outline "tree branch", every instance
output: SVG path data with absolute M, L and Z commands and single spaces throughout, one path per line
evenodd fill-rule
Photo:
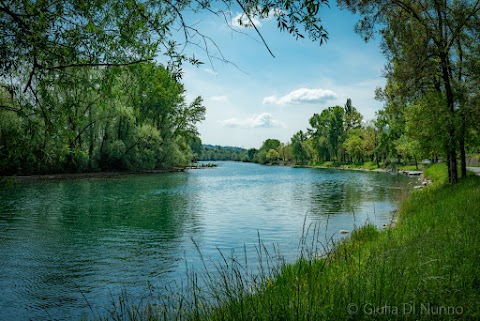
M 258 29 L 254 23 L 250 16 L 247 12 L 245 8 L 239 0 L 236 0 L 237 3 L 241 8 L 246 15 L 249 21 L 250 22 L 261 39 L 264 45 L 267 49 L 273 58 L 275 58 L 275 56 L 271 50 L 270 49 L 263 36 Z
M 71 68 L 84 67 L 116 67 L 132 65 L 146 62 L 151 61 L 153 61 L 153 58 L 146 58 L 148 59 L 144 59 L 123 63 L 86 63 L 72 64 L 57 66 L 50 67 L 38 66 L 39 69 L 51 70 L 55 70 Z
M 21 111 L 21 109 L 18 109 L 11 106 L 4 105 L 0 105 L 0 109 L 2 109 L 10 111 L 17 113 L 20 113 Z

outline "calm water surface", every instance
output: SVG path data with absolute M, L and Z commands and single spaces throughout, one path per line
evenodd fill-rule
M 288 260 L 295 260 L 304 223 L 316 224 L 326 240 L 341 229 L 349 230 L 368 221 L 379 226 L 388 223 L 399 198 L 412 180 L 400 175 L 334 170 L 260 166 L 255 164 L 220 162 L 217 168 L 189 171 L 182 173 L 137 175 L 105 179 L 90 179 L 20 183 L 11 190 L 0 192 L 0 320 L 69 320 L 105 314 L 116 296 L 124 290 L 130 294 L 133 301 L 142 299 L 150 287 L 161 288 L 184 277 L 186 267 L 200 265 L 200 258 L 193 241 L 199 245 L 206 259 L 215 262 L 221 260 L 217 247 L 225 252 L 237 251 L 243 253 L 244 246 L 254 252 L 253 245 L 258 243 L 258 233 L 264 243 L 277 245 Z

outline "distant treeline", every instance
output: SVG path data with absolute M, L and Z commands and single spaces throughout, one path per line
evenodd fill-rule
M 283 143 L 276 139 L 267 139 L 259 149 L 244 149 L 236 147 L 225 147 L 206 145 L 202 147 L 199 160 L 227 160 L 253 162 L 264 164 L 286 164 L 311 165 L 329 163 L 338 165 L 354 163 L 361 164 L 369 161 L 370 166 L 385 167 L 403 165 L 417 165 L 423 158 L 435 162 L 440 159 L 447 160 L 448 156 L 444 149 L 449 137 L 443 125 L 446 116 L 438 97 L 428 96 L 416 104 L 400 105 L 397 101 L 392 102 L 385 98 L 386 108 L 378 112 L 375 120 L 367 122 L 353 105 L 349 98 L 344 106 L 334 106 L 326 108 L 319 114 L 314 114 L 309 120 L 309 129 L 296 132 L 288 143 Z M 464 137 L 462 147 L 465 151 L 459 155 L 463 157 L 467 154 L 476 155 L 480 152 L 480 122 L 471 120 L 461 124 Z M 480 120 L 480 105 L 471 105 L 471 118 Z M 384 91 L 377 95 L 388 95 Z
M 224 146 L 215 145 L 203 144 L 200 152 L 197 159 L 201 161 L 242 161 L 246 160 L 245 155 L 247 154 L 247 150 L 243 148 L 238 147 Z
M 260 149 L 256 149 L 254 148 L 248 149 L 237 147 L 228 146 L 210 145 L 206 144 L 202 145 L 201 150 L 197 159 L 201 161 L 231 161 L 254 162 L 262 164 L 279 164 L 285 160 L 285 155 L 281 152 L 285 145 L 276 139 L 269 139 L 265 141 Z M 281 153 L 284 156 L 284 158 L 281 157 Z

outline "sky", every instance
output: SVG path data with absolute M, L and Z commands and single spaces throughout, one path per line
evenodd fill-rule
M 378 39 L 365 43 L 360 36 L 354 32 L 354 26 L 359 17 L 337 8 L 332 4 L 332 8 L 322 7 L 320 11 L 324 26 L 329 34 L 329 40 L 322 45 L 307 39 L 296 39 L 290 35 L 278 31 L 275 19 L 257 21 L 256 25 L 275 56 L 271 55 L 252 29 L 238 26 L 236 17 L 239 12 L 231 12 L 232 20 L 219 19 L 213 16 L 192 15 L 189 21 L 194 23 L 196 28 L 213 39 L 229 63 L 214 59 L 210 60 L 200 49 L 190 48 L 204 64 L 199 66 L 184 65 L 183 82 L 185 86 L 187 100 L 191 101 L 198 96 L 202 96 L 206 107 L 206 119 L 197 125 L 203 144 L 259 148 L 266 139 L 273 138 L 287 143 L 296 131 L 308 129 L 309 118 L 330 106 L 344 106 L 347 98 L 352 99 L 352 103 L 364 116 L 366 120 L 374 119 L 376 111 L 382 108 L 382 103 L 374 99 L 375 88 L 384 86 L 386 81 L 382 76 L 386 60 L 380 51 Z M 219 56 L 218 50 L 210 43 L 210 54 Z

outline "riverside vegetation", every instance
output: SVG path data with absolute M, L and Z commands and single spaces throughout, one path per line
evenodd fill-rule
M 307 131 L 297 131 L 286 145 L 274 139 L 267 140 L 259 150 L 247 150 L 241 159 L 260 163 L 333 164 L 370 162 L 376 166 L 417 165 L 422 159 L 444 159 L 449 175 L 443 177 L 455 186 L 439 185 L 411 196 L 401 207 L 398 228 L 379 232 L 368 226 L 353 233 L 350 240 L 327 250 L 330 255 L 320 260 L 306 255 L 295 265 L 274 264 L 274 256 L 259 244 L 259 256 L 266 255 L 265 268 L 258 278 L 248 281 L 236 272 L 245 267 L 235 260 L 220 268 L 222 287 L 202 298 L 195 274 L 191 279 L 193 300 L 179 300 L 172 313 L 186 311 L 185 318 L 238 319 L 364 318 L 429 319 L 433 315 L 417 307 L 414 313 L 394 314 L 405 304 L 424 304 L 447 309 L 444 318 L 479 318 L 478 238 L 478 177 L 467 177 L 466 154 L 478 155 L 480 151 L 480 66 L 480 1 L 409 1 L 338 0 L 339 6 L 362 16 L 356 29 L 366 41 L 379 32 L 382 42 L 381 49 L 389 61 L 385 69 L 386 86 L 377 90 L 375 96 L 386 104 L 373 122 L 365 122 L 350 100 L 343 106 L 330 106 L 313 115 Z M 201 65 L 196 56 L 183 53 L 186 45 L 200 46 L 202 51 L 214 46 L 209 37 L 183 19 L 187 12 L 209 12 L 222 18 L 225 13 L 238 11 L 238 5 L 248 18 L 276 18 L 279 29 L 299 38 L 307 37 L 322 44 L 329 37 L 321 22 L 321 8 L 329 3 L 323 0 L 275 1 L 255 0 L 221 1 L 214 11 L 211 0 L 150 2 L 134 0 L 114 1 L 14 1 L 0 7 L 0 175 L 128 169 L 154 169 L 186 166 L 200 155 L 201 144 L 195 125 L 204 118 L 205 110 L 200 96 L 188 104 L 181 81 L 183 62 Z M 165 54 L 165 66 L 152 61 L 161 57 Z M 459 159 L 462 180 L 458 179 L 457 159 Z M 177 42 L 179 29 L 185 36 Z M 131 318 L 136 319 L 134 312 L 127 308 Z
M 425 190 L 415 191 L 404 200 L 398 213 L 396 226 L 380 231 L 370 224 L 354 230 L 350 237 L 342 241 L 325 243 L 314 236 L 318 226 L 305 228 L 305 234 L 300 244 L 300 258 L 293 264 L 284 262 L 278 252 L 259 242 L 256 248 L 259 262 L 256 273 L 249 274 L 248 262 L 241 259 L 224 257 L 224 262 L 216 266 L 216 271 L 191 272 L 185 284 L 187 291 L 163 296 L 147 304 L 146 308 L 131 307 L 125 295 L 115 306 L 112 319 L 119 320 L 359 320 L 381 319 L 386 320 L 410 320 L 455 319 L 472 320 L 480 317 L 480 254 L 477 249 L 480 239 L 478 214 L 480 210 L 480 178 L 472 175 L 456 185 L 444 184 L 448 181 L 447 168 L 443 163 L 426 169 L 425 175 L 436 182 Z

